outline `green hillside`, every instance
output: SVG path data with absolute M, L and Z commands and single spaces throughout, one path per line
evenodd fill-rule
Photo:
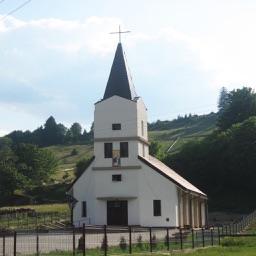
M 51 178 L 57 182 L 65 180 L 68 182 L 74 178 L 74 169 L 76 165 L 77 162 L 84 158 L 89 159 L 93 156 L 93 145 L 59 145 L 55 146 L 47 147 L 47 149 L 51 150 L 57 157 L 59 160 L 59 169 L 57 173 Z
M 171 153 L 176 151 L 180 149 L 183 144 L 192 139 L 198 138 L 202 138 L 208 135 L 216 129 L 217 114 L 211 113 L 207 115 L 185 117 L 176 119 L 172 121 L 158 121 L 152 124 L 149 124 L 149 140 L 153 140 L 158 141 L 162 145 L 162 149 L 163 153 Z

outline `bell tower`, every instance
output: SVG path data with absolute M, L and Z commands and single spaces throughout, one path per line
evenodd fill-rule
M 148 146 L 149 148 L 147 125 L 147 110 L 141 98 L 137 96 L 136 92 L 121 43 L 118 43 L 110 73 L 104 94 L 103 99 L 95 104 L 94 121 L 94 154 L 97 160 L 97 165 L 109 167 L 120 167 L 124 168 L 128 166 L 133 166 L 138 160 L 138 155 L 144 157 L 148 157 Z

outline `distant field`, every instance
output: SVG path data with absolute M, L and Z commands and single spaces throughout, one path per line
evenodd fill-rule
M 58 157 L 59 161 L 59 168 L 56 174 L 52 176 L 52 179 L 58 181 L 63 181 L 63 177 L 67 172 L 69 176 L 68 179 L 73 179 L 74 177 L 74 170 L 76 163 L 80 160 L 84 158 L 89 159 L 93 156 L 93 145 L 56 145 L 58 146 L 53 146 L 46 148 L 50 150 Z M 77 155 L 72 155 L 72 151 L 75 149 L 77 151 Z
M 51 212 L 57 212 L 61 213 L 65 212 L 69 212 L 70 210 L 67 203 L 62 203 L 64 204 L 54 204 L 36 205 L 25 205 L 18 207 L 20 208 L 30 209 L 34 209 L 37 212 L 46 212 L 44 213 Z M 10 210 L 13 208 L 9 206 L 7 207 L 0 207 L 0 210 Z M 13 207 L 16 208 L 18 208 L 17 207 Z
M 216 129 L 216 121 L 217 117 L 215 113 L 210 113 L 212 114 L 193 117 L 191 121 L 182 119 L 181 121 L 178 120 L 174 121 L 170 121 L 170 129 L 161 130 L 157 130 L 149 131 L 149 140 L 154 140 L 160 142 L 162 145 L 162 149 L 161 149 L 163 153 L 170 153 L 175 152 L 181 148 L 184 144 L 193 139 L 201 139 L 207 136 L 211 133 Z

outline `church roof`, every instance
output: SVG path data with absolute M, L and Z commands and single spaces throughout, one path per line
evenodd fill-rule
M 104 95 L 103 100 L 107 99 L 115 95 L 131 100 L 133 100 L 136 96 L 136 92 L 128 66 L 124 51 L 123 51 L 121 42 L 120 44 L 119 42 L 118 44 L 113 62 L 109 77 L 105 91 Z
M 160 161 L 154 157 L 153 156 L 149 156 L 147 159 L 140 156 L 138 156 L 139 159 L 147 165 L 152 168 L 159 173 L 174 183 L 179 187 L 185 191 L 194 193 L 198 194 L 204 198 L 207 198 L 207 195 L 201 191 L 193 185 L 178 174 L 170 168 Z

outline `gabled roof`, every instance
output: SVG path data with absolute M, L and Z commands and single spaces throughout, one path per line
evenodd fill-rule
M 115 55 L 110 73 L 103 99 L 104 100 L 111 97 L 115 95 L 131 100 L 133 100 L 136 96 L 136 92 L 128 66 L 126 59 L 125 54 L 122 48 L 122 44 L 120 42 L 117 47 Z
M 178 174 L 170 168 L 160 161 L 152 156 L 150 156 L 147 159 L 140 156 L 137 157 L 140 159 L 140 160 L 163 176 L 171 181 L 183 190 L 187 192 L 193 192 L 203 197 L 203 198 L 207 198 L 207 195 L 201 191 L 193 185 Z

